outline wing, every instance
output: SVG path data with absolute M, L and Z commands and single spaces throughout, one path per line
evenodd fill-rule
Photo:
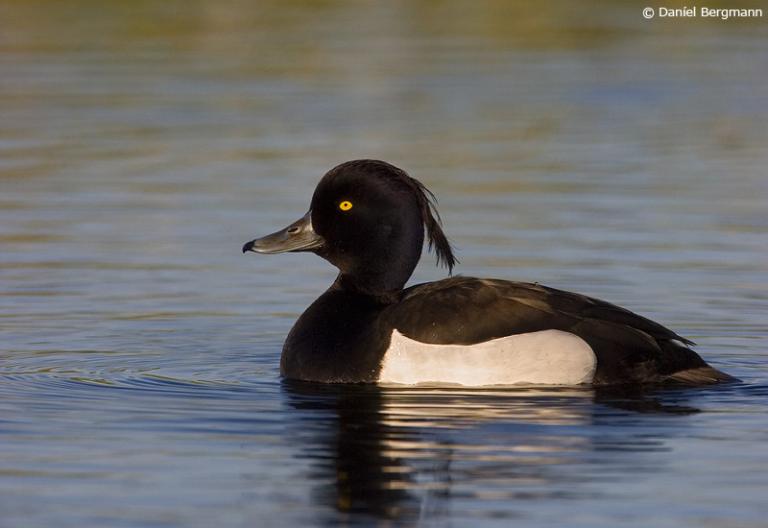
M 510 335 L 553 329 L 570 332 L 584 339 L 592 348 L 599 360 L 595 383 L 659 381 L 679 371 L 707 367 L 706 363 L 693 351 L 685 346 L 693 343 L 661 325 L 620 307 L 597 299 L 536 284 L 465 277 L 453 278 L 414 286 L 404 291 L 401 301 L 384 310 L 381 321 L 412 339 L 431 344 L 472 344 Z

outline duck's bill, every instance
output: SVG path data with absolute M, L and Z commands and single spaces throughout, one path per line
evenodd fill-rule
M 284 229 L 263 237 L 247 242 L 242 249 L 243 253 L 250 251 L 265 254 L 272 254 L 288 252 L 309 251 L 322 247 L 326 241 L 313 230 L 310 211 L 305 216 L 288 226 Z

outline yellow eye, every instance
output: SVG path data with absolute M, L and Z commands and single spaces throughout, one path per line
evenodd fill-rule
M 349 201 L 345 200 L 340 203 L 338 207 L 342 211 L 348 211 L 353 208 L 353 204 Z

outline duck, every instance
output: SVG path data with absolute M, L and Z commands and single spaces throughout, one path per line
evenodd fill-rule
M 286 337 L 281 353 L 280 372 L 284 379 L 326 383 L 367 383 L 409 385 L 437 384 L 466 386 L 541 385 L 712 384 L 736 379 L 708 364 L 691 348 L 694 343 L 658 323 L 606 301 L 533 283 L 452 275 L 458 261 L 443 229 L 434 193 L 402 169 L 381 160 L 363 159 L 344 162 L 325 173 L 315 189 L 307 214 L 284 229 L 243 244 L 242 253 L 277 254 L 287 252 L 310 252 L 323 258 L 340 270 L 332 285 L 301 314 Z M 405 287 L 422 255 L 426 239 L 428 249 L 449 272 L 446 279 Z

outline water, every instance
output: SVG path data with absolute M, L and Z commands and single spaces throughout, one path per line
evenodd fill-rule
M 754 527 L 765 526 L 768 448 L 766 338 L 768 247 L 768 60 L 765 21 L 645 20 L 634 6 L 598 1 L 515 7 L 506 2 L 310 2 L 289 7 L 282 2 L 0 2 L 0 355 L 0 527 L 192 527 L 353 525 Z M 380 157 L 404 167 L 438 194 L 446 231 L 458 248 L 462 274 L 535 281 L 604 298 L 656 319 L 698 342 L 701 355 L 744 382 L 724 387 L 623 392 L 576 389 L 475 390 L 313 386 L 279 382 L 280 344 L 297 315 L 332 281 L 333 269 L 309 255 L 241 256 L 241 243 L 284 226 L 305 213 L 315 182 L 334 164 L 357 157 Z M 444 277 L 428 255 L 413 282 Z

